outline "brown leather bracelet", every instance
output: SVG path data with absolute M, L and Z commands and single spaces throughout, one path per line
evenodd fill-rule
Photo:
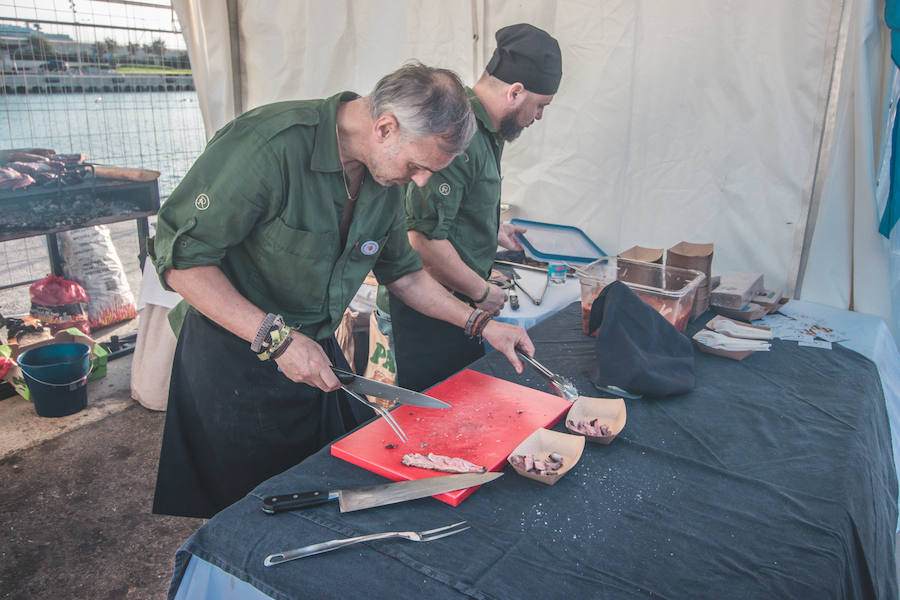
M 472 337 L 472 331 L 473 327 L 481 313 L 482 315 L 485 311 L 482 309 L 474 308 L 470 314 L 466 322 L 464 327 L 464 331 L 465 335 L 471 338 Z
M 286 339 L 282 343 L 275 351 L 270 354 L 269 360 L 274 360 L 281 356 L 286 350 L 291 343 L 294 337 L 294 332 L 295 331 L 291 330 Z
M 485 301 L 488 297 L 490 293 L 491 289 L 491 285 L 490 281 L 486 281 L 485 291 L 484 292 L 480 299 L 473 299 L 473 302 L 477 304 Z
M 479 319 L 473 327 L 473 332 L 471 337 L 480 341 L 483 339 L 482 334 L 488 323 L 493 319 L 493 315 L 489 313 L 485 312 Z

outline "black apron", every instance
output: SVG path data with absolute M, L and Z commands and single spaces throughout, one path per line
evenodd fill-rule
M 261 482 L 295 465 L 333 440 L 374 415 L 370 409 L 356 401 L 350 402 L 342 391 L 327 393 L 307 385 L 294 383 L 278 371 L 275 361 L 259 361 L 246 342 L 193 311 L 188 311 L 179 336 L 174 357 L 153 510 L 157 514 L 207 518 L 240 499 Z M 337 368 L 350 369 L 333 335 L 329 340 L 319 342 L 328 357 Z
M 397 382 L 399 386 L 418 391 L 423 391 L 463 369 L 486 353 L 482 342 L 467 337 L 461 327 L 421 314 L 390 294 L 390 306 Z

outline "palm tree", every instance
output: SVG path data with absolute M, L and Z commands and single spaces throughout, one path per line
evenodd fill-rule
M 128 61 L 129 63 L 134 64 L 135 60 L 135 55 L 140 49 L 140 45 L 133 42 L 129 42 L 126 46 L 126 50 L 129 58 Z
M 150 48 L 153 54 L 158 56 L 162 59 L 164 57 L 166 48 L 164 47 L 166 46 L 165 41 L 160 39 L 156 39 L 152 41 Z

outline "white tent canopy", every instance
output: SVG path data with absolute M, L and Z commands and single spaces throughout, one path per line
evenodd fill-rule
M 873 0 L 762 0 L 757 2 L 612 0 L 585 3 L 572 0 L 482 0 L 431 2 L 424 0 L 297 0 L 275 3 L 262 0 L 174 0 L 174 5 L 185 32 L 208 135 L 245 110 L 278 100 L 323 97 L 345 89 L 367 94 L 379 78 L 411 58 L 457 71 L 467 85 L 477 80 L 495 45 L 493 32 L 509 23 L 528 22 L 550 31 L 562 45 L 564 75 L 558 94 L 540 122 L 507 147 L 503 161 L 503 200 L 513 206 L 513 217 L 579 226 L 610 255 L 635 245 L 664 248 L 682 241 L 715 243 L 714 273 L 764 272 L 767 286 L 807 300 L 881 316 L 893 327 L 889 245 L 876 230 L 888 185 L 882 174 L 890 129 L 889 111 L 895 80 L 882 4 Z

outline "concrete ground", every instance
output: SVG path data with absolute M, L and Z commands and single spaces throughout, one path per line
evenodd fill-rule
M 174 552 L 204 521 L 152 515 L 151 508 L 164 413 L 147 410 L 129 398 L 131 355 L 110 362 L 106 378 L 89 383 L 87 410 L 67 417 L 48 419 L 37 416 L 30 404 L 18 397 L 0 401 L 0 420 L 4 432 L 19 427 L 18 449 L 11 448 L 7 434 L 3 441 L 4 458 L 0 459 L 0 599 L 65 598 L 73 600 L 130 599 L 164 598 L 172 572 Z
M 0 400 L 0 599 L 62 598 L 81 600 L 164 598 L 172 572 L 174 552 L 204 521 L 152 515 L 151 510 L 164 413 L 147 410 L 130 398 L 131 354 L 109 362 L 107 377 L 88 383 L 88 407 L 77 414 L 59 418 L 38 417 L 32 404 L 17 396 Z M 138 265 L 136 229 L 132 221 L 109 226 L 133 294 L 139 295 L 141 272 Z M 29 307 L 27 286 L 0 291 L 0 312 L 11 317 L 26 313 Z M 113 335 L 124 336 L 137 331 L 137 319 L 94 332 L 95 340 L 106 341 Z M 22 273 L 5 274 L 22 281 Z M 21 247 L 11 251 L 21 257 Z

